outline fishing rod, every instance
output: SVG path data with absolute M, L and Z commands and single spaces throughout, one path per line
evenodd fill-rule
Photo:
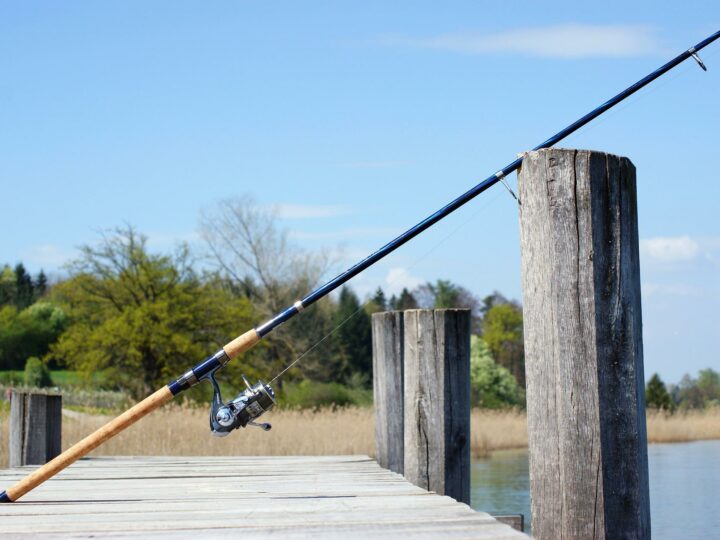
M 270 424 L 255 421 L 276 404 L 275 395 L 270 385 L 260 381 L 253 385 L 243 377 L 246 388 L 232 400 L 224 402 L 215 375 L 230 361 L 251 348 L 272 331 L 369 267 L 497 183 L 505 181 L 505 177 L 519 168 L 522 162 L 520 157 L 478 184 L 382 247 L 258 327 L 249 330 L 227 344 L 214 354 L 111 421 L 5 491 L 0 494 L 0 502 L 14 502 L 27 493 L 132 424 L 169 401 L 182 392 L 205 380 L 209 381 L 214 391 L 210 413 L 210 431 L 217 436 L 225 436 L 239 427 L 256 426 L 266 430 L 272 429 Z M 698 55 L 699 51 L 719 38 L 719 30 L 671 60 L 537 146 L 533 150 L 551 147 L 608 110 L 689 58 L 693 58 L 703 70 L 708 70 Z

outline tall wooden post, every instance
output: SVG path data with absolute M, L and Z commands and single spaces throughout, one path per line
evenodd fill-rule
M 537 539 L 574 538 L 650 538 L 650 523 L 646 437 L 635 168 L 628 159 L 598 152 L 557 149 L 546 149 L 526 154 L 519 175 L 520 217 L 528 415 L 533 534 Z
M 403 410 L 404 394 L 403 376 L 404 324 L 403 312 L 396 311 L 372 314 L 373 353 L 373 376 L 375 427 L 376 458 L 380 466 L 403 475 L 404 463 L 404 414 Z
M 42 465 L 59 455 L 61 450 L 61 418 L 62 396 L 58 395 L 12 391 L 11 396 L 11 403 L 9 449 L 9 463 L 10 467 L 29 465 Z
M 404 475 L 410 481 L 419 486 L 469 504 L 470 500 L 470 383 L 469 379 L 470 337 L 470 309 L 446 309 L 430 310 L 405 310 L 404 341 L 404 418 L 405 438 Z

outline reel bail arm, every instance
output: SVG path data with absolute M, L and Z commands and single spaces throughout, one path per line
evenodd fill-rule
M 241 427 L 243 428 L 249 425 L 259 427 L 265 431 L 269 431 L 272 427 L 270 423 L 259 423 L 254 421 L 276 404 L 274 392 L 270 386 L 262 381 L 258 381 L 255 385 L 251 385 L 246 378 L 242 375 L 246 388 L 233 399 L 225 403 L 222 398 L 220 387 L 215 377 L 216 372 L 224 366 L 219 366 L 209 372 L 199 380 L 208 379 L 212 385 L 214 393 L 212 400 L 209 421 L 212 434 L 219 437 L 227 436 L 230 432 Z

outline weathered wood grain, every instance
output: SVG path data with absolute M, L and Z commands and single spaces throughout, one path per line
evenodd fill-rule
M 650 526 L 645 418 L 635 171 L 628 159 L 596 152 L 555 149 L 526 153 L 519 177 L 523 296 L 533 533 L 539 539 L 572 538 L 650 538 Z
M 404 354 L 404 326 L 403 311 L 388 312 L 372 314 L 373 358 L 373 378 L 375 425 L 376 458 L 381 467 L 402 474 L 404 466 L 404 414 L 403 410 L 404 396 L 403 376 Z
M 246 536 L 253 538 L 398 538 L 478 538 L 511 539 L 526 537 L 483 512 L 476 512 L 448 497 L 430 493 L 409 483 L 400 475 L 384 469 L 366 456 L 346 456 L 256 457 L 205 457 L 170 458 L 162 457 L 84 459 L 30 493 L 19 503 L 0 505 L 0 529 L 3 538 L 85 538 L 98 535 L 110 538 L 224 538 Z M 0 482 L 22 477 L 23 468 L 0 471 Z
M 496 520 L 502 523 L 506 524 L 510 526 L 514 529 L 523 532 L 525 527 L 524 518 L 524 514 L 508 514 L 506 515 L 492 515 Z
M 171 400 L 174 397 L 166 385 L 152 394 L 80 441 L 38 469 L 33 471 L 6 490 L 10 500 L 15 501 L 64 469 L 143 417 Z
M 404 476 L 418 486 L 450 496 L 460 501 L 469 503 L 470 493 L 470 393 L 469 370 L 470 344 L 470 310 L 465 309 L 405 310 L 404 317 L 404 389 L 405 393 L 404 410 Z
M 57 456 L 61 450 L 62 396 L 55 394 L 12 391 L 11 398 L 10 431 L 9 440 L 9 460 L 12 467 L 27 465 L 41 465 Z

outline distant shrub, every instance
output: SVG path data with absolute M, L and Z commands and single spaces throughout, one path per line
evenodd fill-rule
M 524 407 L 525 403 L 524 391 L 519 386 L 514 376 L 506 368 L 499 365 L 494 361 L 488 348 L 483 339 L 473 335 L 471 341 L 470 375 L 471 383 L 471 398 L 473 406 L 478 406 L 482 408 L 497 409 L 512 407 Z
M 357 403 L 361 401 L 365 401 L 360 392 L 335 382 L 326 383 L 304 380 L 298 383 L 285 383 L 279 398 L 280 405 L 295 408 L 318 408 L 326 406 L 345 406 L 366 403 Z
M 24 373 L 24 384 L 29 387 L 35 387 L 39 388 L 52 386 L 52 380 L 46 365 L 36 357 L 31 357 L 26 361 Z
M 24 376 L 23 372 L 15 370 L 16 371 L 0 371 L 0 385 L 11 386 L 19 386 L 23 384 L 24 380 Z

